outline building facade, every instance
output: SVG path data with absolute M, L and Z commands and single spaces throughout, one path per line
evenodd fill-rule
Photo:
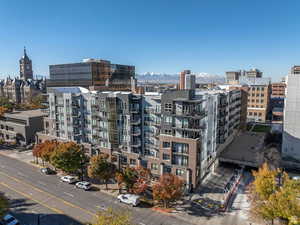
M 300 79 L 300 66 L 293 66 L 291 72 L 287 77 L 286 84 L 287 82 L 286 93 L 284 112 L 283 134 L 282 147 L 282 157 L 287 160 L 300 163 L 300 122 L 299 118 L 300 104 L 300 91 L 299 87 Z
M 195 74 L 187 74 L 185 77 L 185 89 L 190 90 L 194 90 L 196 87 L 196 78 Z
M 25 80 L 17 78 L 12 79 L 9 77 L 4 80 L 0 80 L 0 97 L 6 98 L 15 103 L 30 103 L 34 97 L 42 94 L 46 92 L 46 84 L 45 79 L 31 80 L 32 79 Z
M 269 114 L 271 109 L 270 105 L 271 87 L 271 82 L 270 78 L 249 78 L 243 77 L 245 78 L 240 78 L 240 84 L 248 87 L 244 89 L 249 91 L 248 92 L 248 97 L 247 102 L 248 100 L 247 109 L 247 120 L 249 121 L 260 122 L 264 123 L 268 120 L 270 115 Z
M 97 92 L 78 87 L 58 88 L 48 88 L 49 102 L 49 116 L 45 120 L 45 131 L 38 133 L 38 141 L 43 141 L 47 139 L 58 139 L 64 141 L 69 140 L 84 144 L 87 148 L 90 154 L 107 153 L 118 166 L 130 165 L 135 166 L 139 165 L 150 169 L 153 175 L 158 177 L 164 173 L 170 172 L 182 177 L 185 181 L 188 189 L 197 186 L 208 173 L 212 172 L 217 162 L 218 152 L 222 151 L 226 145 L 228 139 L 234 136 L 240 125 L 240 108 L 241 94 L 240 90 L 196 92 L 192 90 L 176 90 L 159 93 L 134 94 L 130 92 Z
M 105 91 L 103 90 L 122 91 L 131 91 L 131 82 L 135 75 L 135 67 L 126 65 L 113 64 L 109 61 L 105 60 L 87 59 L 80 63 L 52 65 L 49 66 L 49 70 L 50 78 L 47 82 L 47 87 L 81 86 L 87 88 L 91 90 L 98 90 Z
M 189 70 L 185 70 L 181 72 L 180 71 L 179 80 L 179 88 L 180 90 L 184 90 L 186 87 L 186 83 L 185 85 L 186 79 L 186 75 L 191 74 L 191 71 Z
M 24 54 L 19 61 L 20 73 L 20 77 L 12 78 L 8 77 L 4 80 L 0 80 L 0 97 L 7 98 L 11 101 L 18 104 L 21 103 L 30 103 L 33 98 L 38 95 L 42 94 L 46 92 L 46 79 L 33 79 L 32 62 L 28 56 L 24 47 Z
M 286 86 L 285 82 L 280 82 L 276 83 L 272 83 L 271 86 L 271 98 L 283 98 L 281 99 L 285 98 L 285 92 Z
M 17 111 L 9 113 L 5 113 L 0 119 L 0 138 L 7 142 L 17 142 L 15 143 L 20 144 L 27 145 L 25 144 L 35 143 L 36 133 L 43 130 L 43 118 L 48 115 L 40 110 L 30 110 L 28 111 Z

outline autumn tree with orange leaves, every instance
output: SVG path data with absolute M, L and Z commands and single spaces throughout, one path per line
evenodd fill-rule
M 122 170 L 117 172 L 115 178 L 116 179 L 118 183 L 119 189 L 120 191 L 121 186 L 125 186 L 126 190 L 131 193 L 137 194 L 141 194 L 145 192 L 149 186 L 151 178 L 151 173 L 149 169 L 142 167 L 135 167 L 137 168 L 130 167 L 126 167 L 126 168 Z
M 153 186 L 153 198 L 158 201 L 163 203 L 163 207 L 168 208 L 170 205 L 170 203 L 180 199 L 181 198 L 183 194 L 184 182 L 179 177 L 172 174 L 166 173 L 161 176 L 158 183 L 154 185 Z
M 57 147 L 58 147 L 59 143 L 55 140 L 47 140 L 44 142 L 40 143 L 36 145 L 35 146 L 33 150 L 32 151 L 34 157 L 35 155 L 36 159 L 36 160 L 38 164 L 38 158 L 41 158 L 44 165 L 44 162 L 50 162 L 50 160 L 51 156 Z

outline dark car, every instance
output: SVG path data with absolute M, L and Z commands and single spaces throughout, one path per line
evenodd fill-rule
M 43 168 L 42 167 L 41 172 L 47 175 L 55 174 L 57 173 L 53 170 L 47 167 L 48 168 Z

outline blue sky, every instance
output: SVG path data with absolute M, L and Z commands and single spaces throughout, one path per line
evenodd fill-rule
M 48 64 L 75 62 L 87 57 L 107 59 L 115 63 L 136 65 L 136 72 L 154 72 L 177 73 L 184 69 L 190 69 L 195 72 L 204 72 L 222 75 L 228 70 L 259 68 L 264 72 L 264 76 L 269 76 L 277 79 L 286 74 L 291 66 L 300 63 L 300 1 L 294 0 L 205 0 L 121 0 L 91 1 L 64 0 L 58 1 L 10 0 L 0 2 L 0 72 L 2 76 L 9 74 L 18 74 L 18 63 L 24 44 L 33 61 L 35 74 L 48 75 Z

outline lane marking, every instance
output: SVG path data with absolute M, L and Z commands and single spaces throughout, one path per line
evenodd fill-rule
M 41 205 L 59 214 L 64 214 L 64 212 L 56 208 L 51 207 L 48 205 L 38 200 L 31 198 L 33 197 L 23 192 L 19 191 L 7 184 L 3 182 L 0 183 L 0 184 L 13 191 L 31 200 L 36 202 Z
M 79 209 L 90 215 L 94 217 L 98 215 L 97 214 L 90 211 L 86 209 L 80 207 L 64 200 L 54 195 L 40 189 L 26 182 L 22 181 L 19 179 L 9 175 L 5 173 L 0 171 L 0 174 L 14 180 L 19 183 L 24 184 L 30 187 L 35 190 L 45 194 L 48 196 L 53 198 L 59 201 L 64 203 L 66 205 L 70 206 L 70 207 Z
M 66 192 L 62 192 L 65 194 L 71 197 L 74 197 L 74 195 Z

